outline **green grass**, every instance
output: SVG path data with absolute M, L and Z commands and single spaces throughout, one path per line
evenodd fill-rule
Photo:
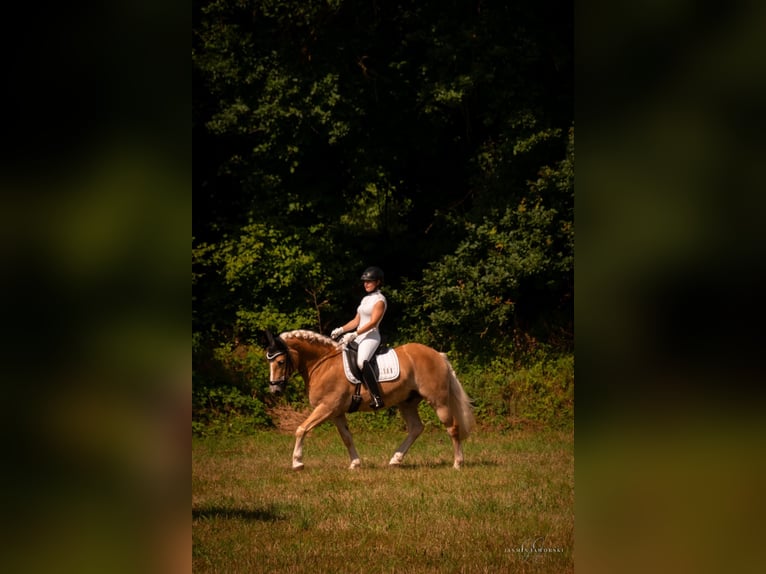
M 572 433 L 478 432 L 464 444 L 466 461 L 463 470 L 453 470 L 450 440 L 442 429 L 427 429 L 411 449 L 401 468 L 388 468 L 388 460 L 405 435 L 401 433 L 355 429 L 353 417 L 349 422 L 362 460 L 362 469 L 348 470 L 348 455 L 333 425 L 323 425 L 309 434 L 304 445 L 305 471 L 291 471 L 292 435 L 275 431 L 261 432 L 251 437 L 194 438 L 192 474 L 193 572 L 254 573 L 390 572 L 395 573 L 475 572 L 562 573 L 573 572 L 574 533 L 574 488 L 573 437 Z

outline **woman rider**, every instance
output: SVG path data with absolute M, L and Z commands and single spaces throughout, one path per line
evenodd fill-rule
M 387 306 L 387 300 L 380 290 L 384 277 L 383 271 L 378 267 L 373 266 L 366 269 L 361 276 L 366 294 L 362 299 L 354 319 L 335 329 L 331 333 L 331 337 L 335 339 L 346 333 L 344 340 L 347 344 L 354 340 L 358 342 L 357 364 L 362 372 L 362 379 L 372 398 L 370 405 L 373 409 L 380 409 L 384 406 L 378 381 L 369 362 L 380 344 L 381 339 L 378 327 L 385 313 Z

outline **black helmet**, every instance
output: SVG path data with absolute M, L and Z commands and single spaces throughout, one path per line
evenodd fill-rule
M 378 267 L 373 266 L 366 269 L 361 276 L 361 281 L 383 281 L 384 276 L 383 270 Z

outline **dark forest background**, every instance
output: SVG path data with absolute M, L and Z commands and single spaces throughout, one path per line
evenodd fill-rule
M 573 377 L 574 126 L 573 111 L 573 7 L 568 1 L 277 1 L 222 0 L 193 3 L 193 314 L 195 422 L 199 431 L 226 413 L 260 412 L 266 376 L 262 356 L 263 332 L 306 328 L 325 333 L 352 318 L 362 292 L 359 275 L 369 264 L 383 267 L 389 307 L 381 329 L 388 344 L 418 341 L 444 351 L 461 366 L 466 385 L 491 419 L 557 421 L 563 410 L 571 414 Z M 551 384 L 561 386 L 555 409 L 522 408 L 510 397 L 521 393 L 517 372 L 538 368 L 547 401 Z M 269 422 L 260 415 L 247 423 Z

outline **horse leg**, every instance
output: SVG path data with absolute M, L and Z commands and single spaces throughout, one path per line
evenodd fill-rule
M 329 418 L 331 414 L 331 410 L 327 408 L 324 404 L 319 404 L 301 425 L 296 429 L 295 434 L 296 439 L 293 454 L 292 466 L 293 470 L 299 470 L 303 469 L 304 465 L 302 461 L 303 441 L 306 435 L 309 431 Z
M 404 456 L 415 441 L 423 431 L 424 426 L 419 416 L 418 407 L 421 397 L 417 396 L 410 399 L 404 402 L 399 405 L 399 410 L 406 424 L 408 434 L 391 459 L 389 463 L 390 466 L 397 466 L 401 464 Z
M 344 443 L 348 450 L 351 461 L 349 469 L 355 469 L 359 467 L 361 463 L 359 456 L 355 448 L 351 434 L 347 424 L 347 420 L 345 414 L 341 414 L 333 419 L 334 422 Z
M 459 470 L 461 467 L 464 459 L 462 447 L 459 435 L 459 427 L 457 421 L 452 415 L 450 408 L 446 405 L 442 405 L 435 408 L 438 416 L 442 423 L 447 427 L 447 431 L 453 443 L 454 459 L 453 467 Z

